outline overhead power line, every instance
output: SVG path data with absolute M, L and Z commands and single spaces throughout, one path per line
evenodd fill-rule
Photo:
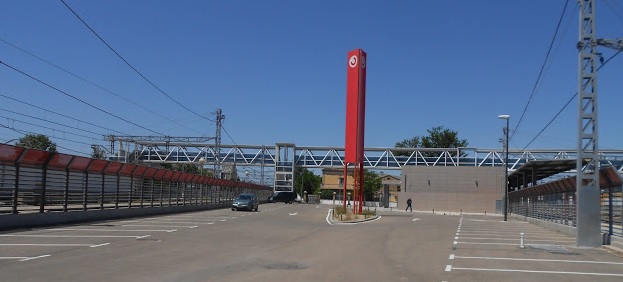
M 25 136 L 29 134 L 37 135 L 41 133 L 17 129 L 7 126 L 0 124 L 0 127 L 3 127 L 23 135 Z M 91 154 L 78 151 L 68 148 L 56 144 L 56 147 L 59 148 L 65 149 L 65 150 L 80 154 L 83 155 L 88 156 Z M 59 137 L 52 137 L 52 138 L 82 144 L 91 146 L 93 144 L 89 144 L 73 140 L 63 138 Z
M 91 104 L 76 97 L 57 88 L 32 76 L 32 75 L 26 73 L 8 64 L 1 60 L 0 59 L 0 63 L 15 71 L 20 73 L 25 76 L 42 84 L 54 90 L 71 98 L 100 111 L 116 118 L 133 125 L 154 133 L 160 135 L 165 135 L 155 131 L 146 127 L 137 124 L 107 111 Z
M 569 2 L 569 0 L 566 0 L 556 27 L 555 32 L 550 43 L 549 47 L 542 65 L 528 100 L 518 121 L 510 137 L 511 141 L 515 133 L 521 125 L 524 117 L 528 109 L 542 79 L 543 73 L 551 53 L 555 40 L 556 39 L 566 10 Z
M 91 123 L 87 121 L 82 120 L 65 115 L 64 114 L 49 110 L 29 103 L 15 98 L 4 95 L 0 93 L 0 97 L 1 96 L 14 101 L 39 109 L 67 118 L 84 123 L 90 125 L 101 128 L 108 131 L 123 134 L 127 134 L 122 132 L 116 130 L 107 128 L 96 124 Z
M 539 132 L 525 147 L 521 150 L 522 152 L 529 146 L 547 129 L 554 121 L 568 106 L 578 95 L 578 92 L 575 92 L 575 93 L 565 104 L 556 114 Z M 597 71 L 598 71 L 616 56 L 622 52 L 623 51 L 618 51 L 602 63 L 597 69 Z
M 206 120 L 214 122 L 215 121 L 204 116 L 199 114 L 185 106 L 176 100 L 156 85 L 131 64 L 124 58 L 109 44 L 87 23 L 63 0 L 59 0 L 92 32 L 103 44 L 104 44 L 120 59 L 143 79 L 165 96 L 175 103 L 181 107 L 194 114 Z
M 102 134 L 91 131 L 83 129 L 57 122 L 51 121 L 33 116 L 13 111 L 6 109 L 0 108 L 0 111 L 4 111 L 15 114 L 34 119 L 62 126 L 69 128 L 78 130 L 82 131 L 96 135 L 100 135 Z
M 54 128 L 41 125 L 13 118 L 0 115 L 0 118 L 4 118 L 8 120 L 11 120 L 20 122 L 26 124 L 43 128 L 66 134 L 73 135 L 89 139 L 95 139 L 95 138 L 88 136 L 80 134 L 70 132 L 57 129 Z
M 191 130 L 197 132 L 196 130 L 192 129 L 181 123 L 167 117 L 151 109 L 133 101 L 126 98 L 100 85 L 88 80 L 65 69 L 28 51 L 13 44 L 1 38 L 0 37 L 0 41 L 12 47 L 41 61 L 68 74 L 85 82 L 110 94 L 126 101 L 131 104 L 163 118 L 178 125 Z

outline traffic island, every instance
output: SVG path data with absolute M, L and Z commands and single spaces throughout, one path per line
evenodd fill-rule
M 336 223 L 356 223 L 368 221 L 376 219 L 380 217 L 375 211 L 368 210 L 364 210 L 361 214 L 354 214 L 350 208 L 345 208 L 342 206 L 334 206 L 330 213 L 330 218 L 331 222 Z

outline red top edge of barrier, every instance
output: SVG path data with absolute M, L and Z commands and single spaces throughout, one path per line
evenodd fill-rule
M 69 166 L 69 169 L 74 170 L 78 170 L 82 171 L 86 170 L 90 163 L 92 159 L 83 157 L 76 156 L 73 160 Z
M 109 163 L 104 172 L 110 174 L 115 174 L 119 172 L 124 164 L 119 162 L 109 162 Z
M 11 145 L 0 144 L 0 162 L 15 163 L 21 154 L 25 149 L 25 148 L 13 146 Z
M 70 155 L 62 154 L 55 154 L 52 158 L 48 164 L 49 167 L 60 168 L 67 168 L 71 161 L 73 160 L 74 156 Z
M 91 159 L 91 162 L 88 168 L 88 172 L 97 173 L 102 173 L 106 167 L 108 165 L 109 161 L 97 159 Z
M 22 159 L 18 161 L 21 164 L 36 166 L 41 166 L 45 165 L 45 163 L 50 157 L 51 153 L 47 151 L 28 149 L 27 148 L 25 152 L 22 157 Z

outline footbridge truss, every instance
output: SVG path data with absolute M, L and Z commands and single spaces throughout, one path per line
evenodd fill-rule
M 296 168 L 344 168 L 344 147 L 299 147 L 290 143 L 278 143 L 273 146 L 259 145 L 229 145 L 221 144 L 219 149 L 210 144 L 200 144 L 161 142 L 145 142 L 136 144 L 133 156 L 126 156 L 128 160 L 146 163 L 191 163 L 199 165 L 209 165 L 217 161 L 224 165 L 234 165 L 239 168 L 245 168 L 246 180 L 265 184 L 273 182 L 274 191 L 293 191 L 294 187 Z M 452 148 L 448 149 L 407 148 L 364 148 L 364 168 L 378 170 L 399 170 L 406 166 L 505 166 L 503 149 Z M 529 151 L 509 150 L 509 161 L 507 167 L 510 173 L 529 161 L 540 160 L 575 159 L 577 155 L 577 150 L 538 149 Z M 623 175 L 623 150 L 602 150 L 600 153 L 602 166 L 613 166 Z M 253 168 L 260 166 L 260 172 Z
M 366 169 L 397 170 L 407 166 L 504 166 L 504 153 L 502 149 L 455 148 L 447 149 L 406 148 L 365 148 L 364 157 L 364 165 Z M 344 166 L 344 148 L 338 147 L 297 147 L 293 144 L 278 144 L 274 146 L 256 145 L 231 145 L 221 144 L 219 158 L 222 163 L 234 163 L 239 166 L 275 166 L 286 163 L 297 167 L 310 168 L 339 168 Z M 140 146 L 137 150 L 139 162 L 174 163 L 202 163 L 210 164 L 215 161 L 216 149 L 213 145 L 202 144 L 151 143 Z M 539 149 L 524 151 L 510 149 L 508 168 L 511 172 L 530 160 L 576 159 L 577 151 L 572 149 Z M 600 152 L 602 165 L 615 167 L 619 172 L 623 172 L 623 150 L 604 150 Z M 291 152 L 284 156 L 279 154 L 285 149 Z

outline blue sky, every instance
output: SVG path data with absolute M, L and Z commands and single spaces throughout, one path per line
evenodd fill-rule
M 501 114 L 511 114 L 511 129 L 515 128 L 530 96 L 564 5 L 564 0 L 499 1 L 495 0 L 460 1 L 160 1 L 87 1 L 65 0 L 69 5 L 122 56 L 161 89 L 189 109 L 213 119 L 215 110 L 220 107 L 226 116 L 222 144 L 273 145 L 278 142 L 290 142 L 300 146 L 344 146 L 346 64 L 348 50 L 363 48 L 368 54 L 366 129 L 366 147 L 390 147 L 404 139 L 427 134 L 427 129 L 442 126 L 459 132 L 459 137 L 468 140 L 470 147 L 499 149 L 504 121 L 496 117 Z M 109 129 L 130 135 L 214 136 L 215 124 L 181 108 L 137 75 L 100 41 L 59 1 L 6 1 L 0 3 L 0 60 L 84 101 L 133 123 L 128 123 L 80 103 L 0 64 L 0 121 L 3 126 L 45 134 L 62 147 L 89 154 L 89 144 L 107 145 L 102 136 L 111 133 Z M 577 91 L 577 64 L 578 10 L 576 1 L 571 0 L 565 14 L 541 83 L 521 124 L 510 143 L 511 148 L 523 149 Z M 600 148 L 622 149 L 621 123 L 623 54 L 614 58 L 598 73 Z M 527 148 L 576 149 L 578 105 L 575 99 L 537 140 Z M 597 0 L 597 37 L 623 38 L 623 3 L 615 0 Z M 10 46 L 6 41 L 109 90 L 114 95 L 68 74 Z M 21 137 L 19 133 L 3 127 L 0 131 L 1 142 Z M 608 59 L 615 51 L 602 48 L 603 56 Z M 3 96 L 32 104 L 46 110 L 31 107 Z M 75 119 L 59 116 L 49 111 L 62 113 Z

